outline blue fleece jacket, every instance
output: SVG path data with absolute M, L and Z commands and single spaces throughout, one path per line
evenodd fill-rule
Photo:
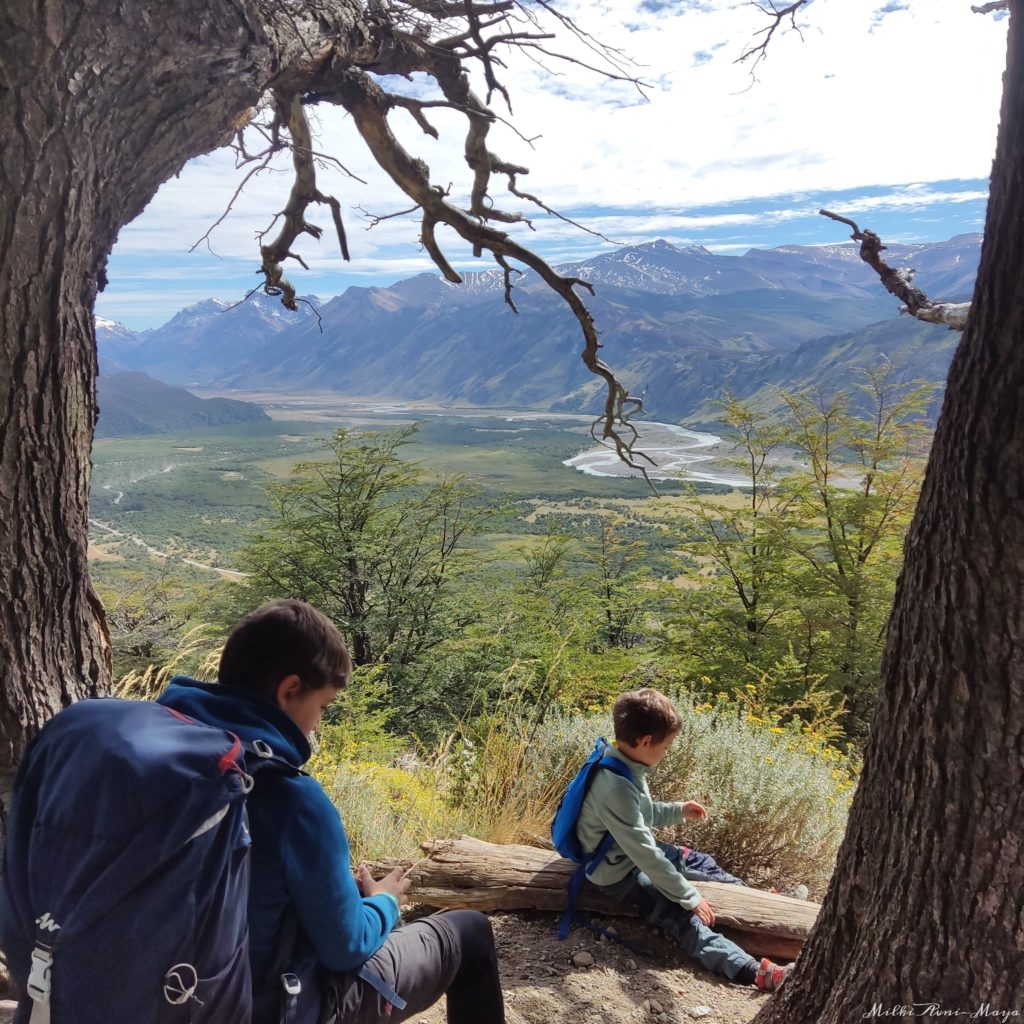
M 290 968 L 303 981 L 303 1004 L 310 1007 L 318 990 L 316 965 L 341 973 L 356 969 L 378 950 L 398 920 L 398 903 L 390 896 L 362 897 L 351 873 L 349 846 L 339 814 L 318 782 L 309 776 L 287 776 L 265 771 L 247 802 L 252 840 L 249 907 L 250 951 L 254 988 L 280 985 L 272 976 L 278 955 L 278 943 L 289 907 L 294 909 L 299 927 L 295 960 Z M 175 676 L 157 701 L 207 724 L 228 730 L 247 742 L 263 739 L 277 756 L 299 767 L 311 754 L 309 743 L 295 722 L 276 705 L 255 693 Z

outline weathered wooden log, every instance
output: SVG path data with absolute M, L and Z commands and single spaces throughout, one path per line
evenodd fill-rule
M 432 840 L 421 845 L 427 857 L 415 865 L 409 876 L 413 883 L 410 893 L 411 902 L 447 909 L 467 908 L 485 911 L 534 909 L 561 912 L 565 907 L 567 881 L 576 866 L 552 852 L 526 846 L 491 844 L 465 836 L 457 840 Z M 716 914 L 716 929 L 731 938 L 754 956 L 767 956 L 780 960 L 794 959 L 811 931 L 820 905 L 735 885 L 698 882 L 697 889 L 711 902 Z M 583 888 L 578 908 L 611 916 L 635 916 L 631 909 L 611 899 L 589 883 Z M 391 861 L 372 865 L 375 874 L 392 868 L 401 862 Z

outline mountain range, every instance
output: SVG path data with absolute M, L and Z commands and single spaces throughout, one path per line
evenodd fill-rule
M 260 391 L 332 391 L 362 398 L 433 401 L 442 404 L 592 411 L 600 400 L 601 382 L 587 372 L 578 356 L 583 338 L 566 304 L 530 271 L 515 281 L 516 314 L 504 303 L 502 273 L 496 269 L 467 275 L 463 285 L 453 285 L 432 274 L 421 274 L 387 287 L 352 287 L 325 303 L 308 295 L 296 314 L 284 310 L 276 299 L 259 294 L 236 306 L 211 299 L 183 309 L 161 328 L 137 333 L 111 321 L 97 320 L 101 372 L 139 370 L 173 384 Z M 558 269 L 593 284 L 596 295 L 585 299 L 602 334 L 603 356 L 633 393 L 642 393 L 651 418 L 713 423 L 715 401 L 725 391 L 771 405 L 776 387 L 851 388 L 858 369 L 889 359 L 900 374 L 942 383 L 958 334 L 898 314 L 898 305 L 859 258 L 855 245 L 787 246 L 730 256 L 656 240 L 606 253 Z M 916 268 L 915 282 L 933 298 L 960 301 L 970 298 L 980 252 L 981 235 L 959 235 L 945 242 L 887 247 L 886 256 L 894 266 Z

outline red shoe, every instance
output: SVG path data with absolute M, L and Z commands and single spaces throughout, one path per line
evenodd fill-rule
M 772 992 L 778 989 L 784 982 L 793 968 L 793 963 L 783 967 L 774 963 L 767 958 L 763 958 L 757 970 L 754 984 L 759 991 Z

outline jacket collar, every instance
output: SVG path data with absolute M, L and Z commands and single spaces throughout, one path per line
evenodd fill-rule
M 633 760 L 626 755 L 614 745 L 610 745 L 607 749 L 607 753 L 624 763 L 630 770 L 636 780 L 642 784 L 651 768 L 648 766 Z
M 312 754 L 309 741 L 291 717 L 275 704 L 255 692 L 213 683 L 203 682 L 183 676 L 175 676 L 169 683 L 167 688 L 157 701 L 199 721 L 234 733 L 247 744 L 259 739 L 268 744 L 277 754 L 296 766 L 304 764 Z

